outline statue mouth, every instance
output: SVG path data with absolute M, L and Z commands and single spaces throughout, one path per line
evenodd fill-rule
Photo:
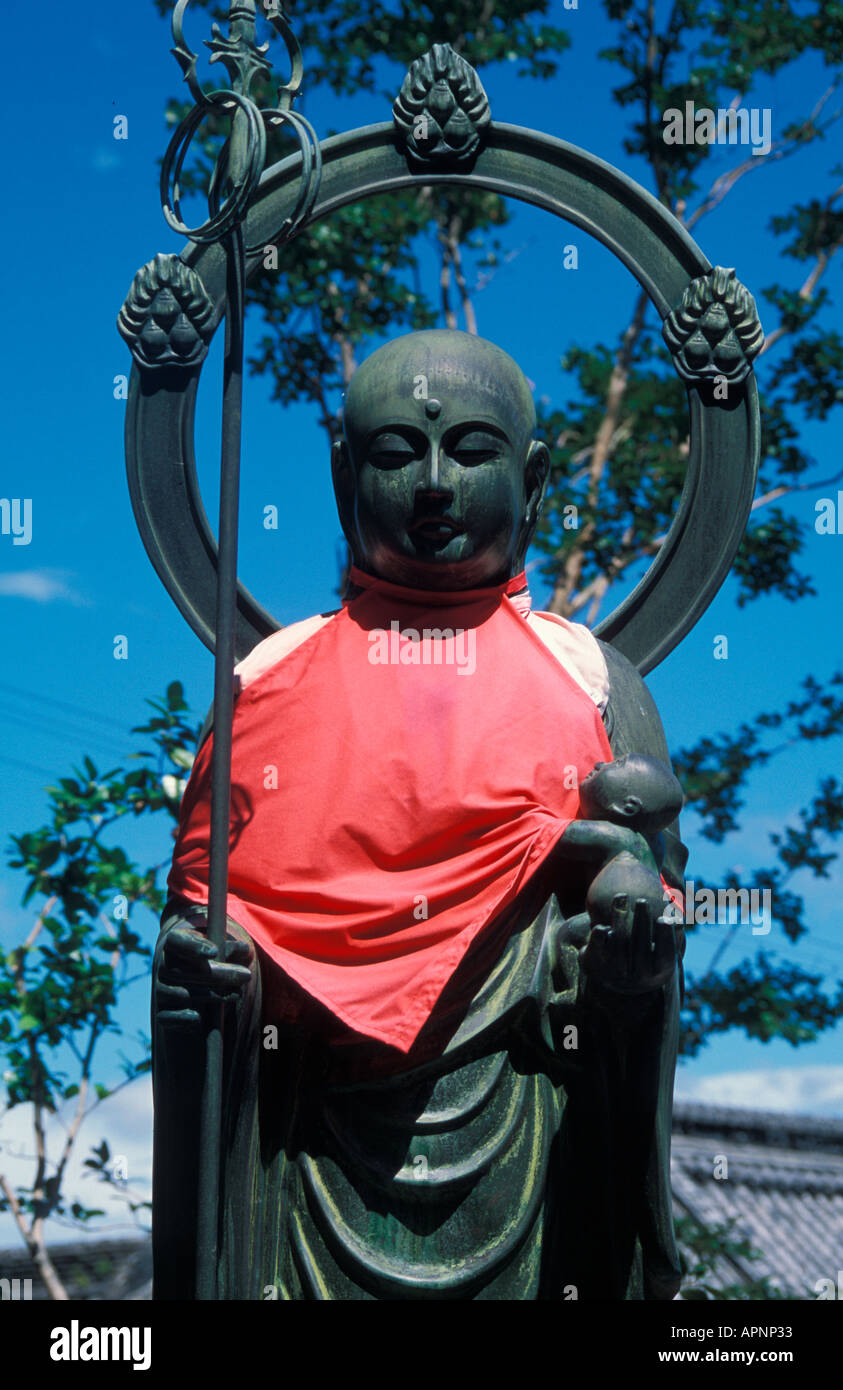
M 426 516 L 414 519 L 407 528 L 410 535 L 428 541 L 442 541 L 449 540 L 455 535 L 464 533 L 464 528 L 447 516 Z

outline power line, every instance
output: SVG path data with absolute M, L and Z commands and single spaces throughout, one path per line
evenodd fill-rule
M 0 682 L 0 689 L 28 702 L 34 700 L 38 702 L 62 709 L 72 714 L 81 715 L 93 721 L 110 725 L 121 730 L 124 734 L 128 732 L 125 723 L 66 701 L 47 696 L 35 691 L 30 691 L 19 688 L 4 682 Z
M 57 738 L 65 744 L 70 739 L 81 742 L 85 741 L 108 753 L 112 757 L 127 758 L 127 745 L 120 746 L 110 735 L 72 727 L 66 723 L 61 727 L 48 725 L 17 710 L 0 707 L 0 720 L 6 720 L 20 725 L 30 731 L 46 737 Z
M 33 764 L 3 755 L 0 755 L 0 762 L 21 769 L 34 772 L 52 779 L 55 779 L 55 774 Z

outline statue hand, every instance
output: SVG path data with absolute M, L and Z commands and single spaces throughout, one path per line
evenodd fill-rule
M 187 926 L 178 926 L 170 929 L 164 941 L 163 956 L 155 984 L 155 1002 L 158 1021 L 164 1026 L 195 1030 L 202 1022 L 201 1006 L 209 1001 L 226 1002 L 237 997 L 249 981 L 256 951 L 250 941 L 226 936 L 225 961 L 217 960 L 217 949 L 203 932 Z
M 677 956 L 674 925 L 662 918 L 656 919 L 646 899 L 637 899 L 630 914 L 628 895 L 618 894 L 613 901 L 611 926 L 597 925 L 592 928 L 588 942 L 580 953 L 581 964 L 591 980 L 603 987 L 625 995 L 637 995 L 652 991 L 667 983 L 675 969 Z

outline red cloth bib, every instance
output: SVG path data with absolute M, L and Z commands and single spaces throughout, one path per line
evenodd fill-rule
M 285 972 L 353 1029 L 407 1052 L 472 942 L 516 898 L 579 810 L 577 784 L 596 762 L 613 758 L 597 707 L 552 655 L 505 595 L 525 586 L 524 574 L 493 588 L 446 594 L 404 588 L 351 571 L 362 593 L 238 695 L 234 710 L 228 912 Z M 199 752 L 183 801 L 169 888 L 194 903 L 208 902 L 211 737 Z

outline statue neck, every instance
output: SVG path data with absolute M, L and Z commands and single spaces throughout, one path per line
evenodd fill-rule
M 345 606 L 361 591 L 375 589 L 380 593 L 404 602 L 427 606 L 446 606 L 460 604 L 496 593 L 509 596 L 520 615 L 526 618 L 531 608 L 531 598 L 524 570 L 500 584 L 469 590 L 428 590 L 397 585 L 379 577 L 367 573 L 352 565 L 349 571 L 349 584 L 355 591 L 342 600 Z

